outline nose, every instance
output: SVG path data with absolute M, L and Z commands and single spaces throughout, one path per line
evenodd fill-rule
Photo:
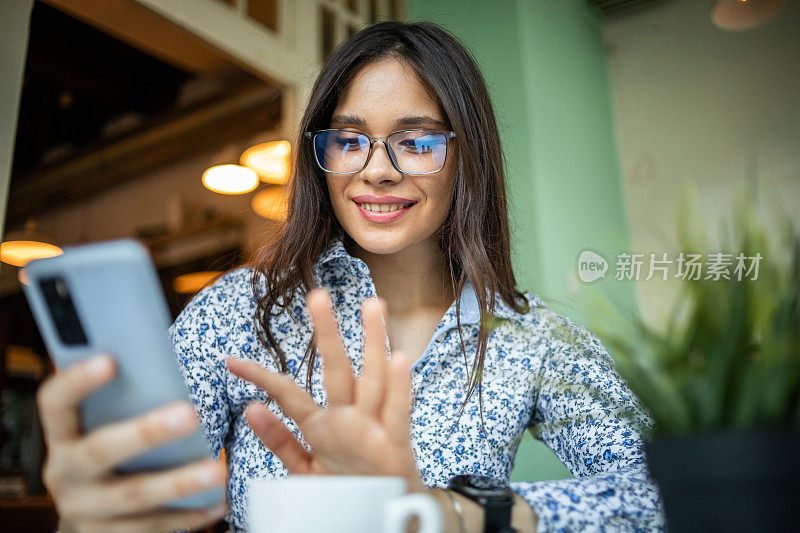
M 373 150 L 365 167 L 360 174 L 367 180 L 377 183 L 387 180 L 392 181 L 399 181 L 403 175 L 393 165 L 388 152 L 388 146 L 385 140 L 376 140 L 373 146 Z

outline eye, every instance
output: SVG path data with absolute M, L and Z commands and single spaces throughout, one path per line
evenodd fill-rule
M 361 144 L 358 137 L 339 137 L 334 140 L 334 144 L 338 147 L 348 149 L 348 151 L 359 150 L 361 146 Z

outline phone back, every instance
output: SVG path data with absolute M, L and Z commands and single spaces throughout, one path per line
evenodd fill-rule
M 48 350 L 57 367 L 66 367 L 82 359 L 101 353 L 108 353 L 116 360 L 117 372 L 113 380 L 87 397 L 81 407 L 83 429 L 87 433 L 103 425 L 141 415 L 165 404 L 179 400 L 192 401 L 174 356 L 168 330 L 171 321 L 158 277 L 146 248 L 135 240 L 123 239 L 64 248 L 64 254 L 57 257 L 32 261 L 25 268 L 27 283 L 23 287 Z M 120 465 L 117 470 L 121 472 L 157 470 L 186 463 L 210 456 L 208 445 L 199 429 L 191 435 L 155 448 Z M 185 506 L 207 505 L 202 498 L 187 498 Z

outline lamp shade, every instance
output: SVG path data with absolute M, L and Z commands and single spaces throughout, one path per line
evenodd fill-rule
M 54 241 L 36 229 L 35 219 L 31 218 L 26 221 L 23 231 L 10 231 L 0 246 L 0 261 L 16 267 L 23 267 L 32 260 L 57 256 L 63 253 L 61 248 L 51 243 Z
M 25 240 L 16 240 L 14 241 L 6 241 L 0 244 L 0 260 L 5 263 L 19 267 L 23 267 L 29 262 L 36 259 L 53 257 L 63 253 L 62 249 L 54 245 L 45 242 Z
M 729 31 L 742 31 L 762 26 L 777 16 L 784 0 L 721 0 L 714 7 L 711 14 L 711 20 L 717 27 Z
M 262 143 L 256 145 L 246 150 L 240 157 L 240 164 L 256 171 L 262 181 L 273 184 L 285 184 L 289 178 L 291 167 L 291 143 L 286 140 L 281 140 Z
M 251 204 L 254 211 L 259 215 L 265 218 L 273 220 L 281 221 L 286 219 L 288 212 L 288 200 L 286 188 L 282 186 L 278 186 L 265 189 L 257 193 L 252 199 Z
M 208 189 L 214 192 L 231 195 L 248 193 L 256 189 L 259 184 L 258 174 L 253 170 L 240 165 L 230 164 L 223 164 L 210 167 L 203 173 L 202 180 L 204 186 Z

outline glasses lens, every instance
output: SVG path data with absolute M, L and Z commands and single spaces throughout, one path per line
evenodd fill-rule
M 444 133 L 426 130 L 412 130 L 414 131 L 399 132 L 390 136 L 388 142 L 398 166 L 403 172 L 418 174 L 432 173 L 441 170 L 444 164 L 447 150 L 447 138 Z
M 359 171 L 363 167 L 369 151 L 370 143 L 366 136 L 352 132 L 337 130 L 319 132 L 314 138 L 314 148 L 317 161 L 323 169 L 330 172 L 339 173 L 350 173 Z

